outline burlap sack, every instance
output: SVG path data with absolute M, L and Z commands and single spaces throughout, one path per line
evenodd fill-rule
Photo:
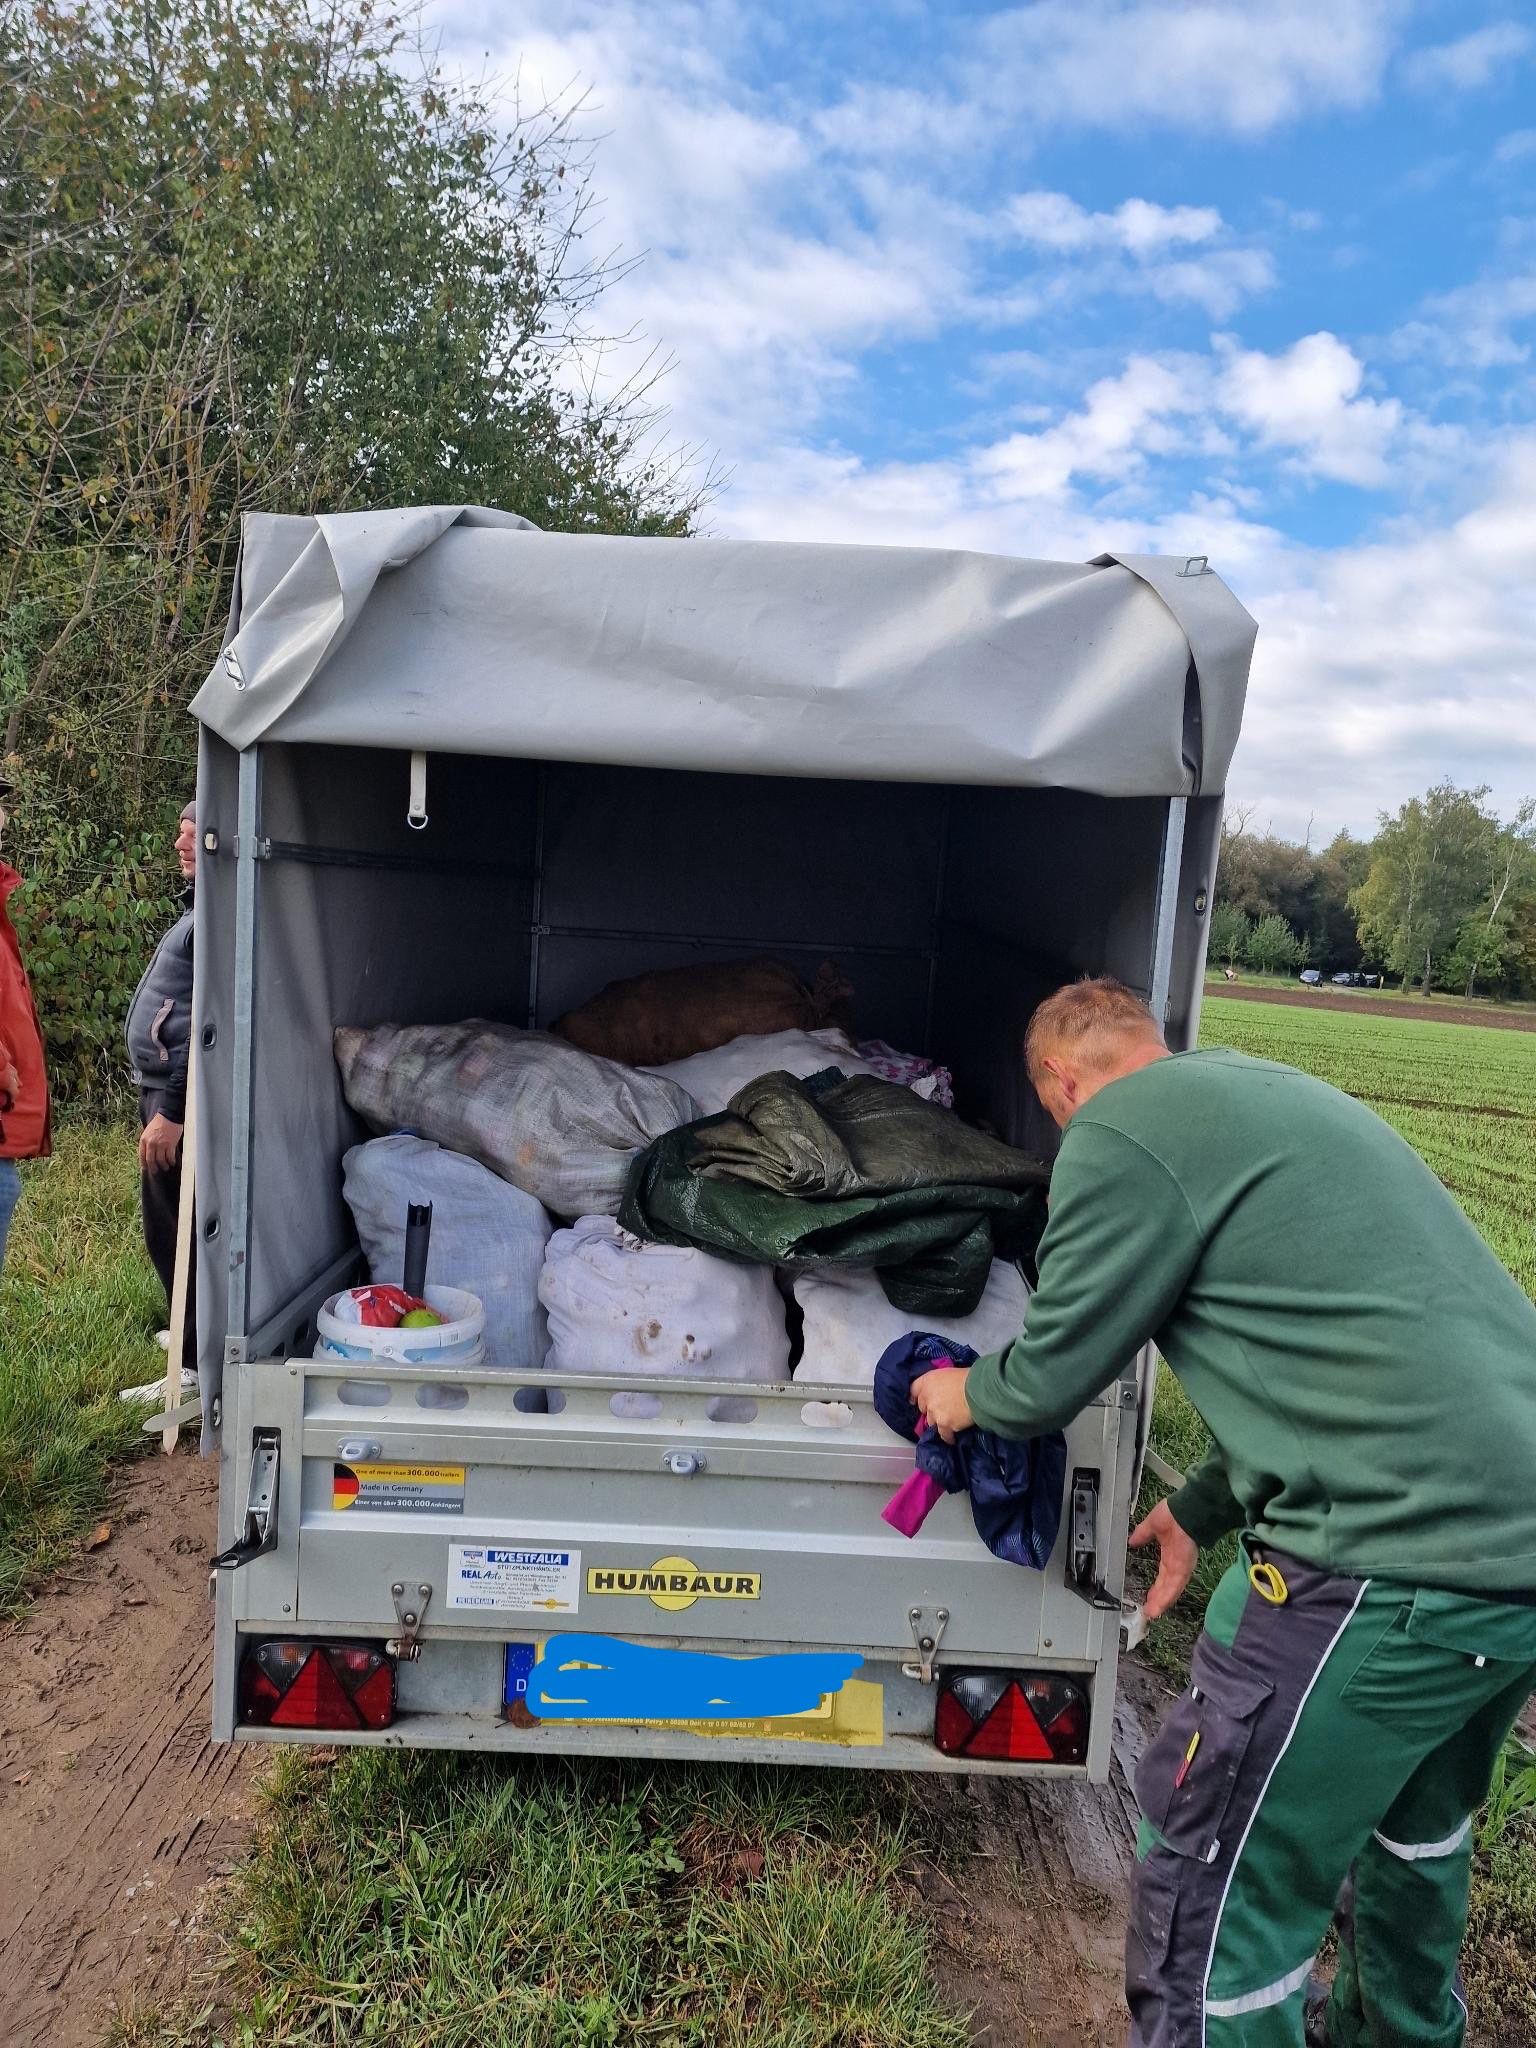
M 785 962 L 763 957 L 727 963 L 708 963 L 658 971 L 613 984 L 553 1025 L 554 1032 L 588 1053 L 632 1065 L 655 1067 L 721 1046 L 738 1037 L 845 1024 L 851 989 L 831 963 L 823 963 L 811 988 Z

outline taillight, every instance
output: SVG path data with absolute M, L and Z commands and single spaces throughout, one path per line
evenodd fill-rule
M 393 1723 L 396 1703 L 396 1669 L 393 1660 L 378 1650 L 357 1644 L 318 1644 L 300 1639 L 278 1639 L 260 1643 L 247 1653 L 241 1672 L 240 1715 L 243 1724 L 331 1730 L 384 1729 Z
M 942 1681 L 935 1714 L 935 1744 L 943 1754 L 978 1759 L 1082 1765 L 1086 1756 L 1089 1721 L 1088 1699 L 1075 1681 L 1055 1674 L 1026 1675 L 995 1671 L 953 1674 Z

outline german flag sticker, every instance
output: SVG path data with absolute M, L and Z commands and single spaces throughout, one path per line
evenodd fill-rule
M 358 1474 L 348 1465 L 336 1463 L 333 1468 L 333 1508 L 339 1510 L 351 1507 L 357 1500 L 360 1490 Z

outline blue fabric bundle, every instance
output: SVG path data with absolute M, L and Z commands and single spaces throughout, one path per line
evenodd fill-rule
M 929 1332 L 911 1332 L 884 1351 L 874 1373 L 875 1408 L 893 1431 L 917 1445 L 915 1464 L 947 1492 L 969 1491 L 976 1530 L 993 1554 L 1006 1561 L 1043 1570 L 1054 1548 L 1062 1514 L 1067 1442 L 1059 1430 L 1028 1440 L 1007 1439 L 976 1427 L 961 1432 L 953 1444 L 946 1444 L 933 1428 L 918 1434 L 923 1421 L 911 1398 L 911 1384 L 946 1358 L 962 1368 L 973 1364 L 977 1354 L 967 1346 Z

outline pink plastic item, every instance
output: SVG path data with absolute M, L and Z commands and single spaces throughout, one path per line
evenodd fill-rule
M 940 1483 L 918 1468 L 906 1479 L 881 1512 L 881 1519 L 908 1538 L 914 1537 L 944 1492 Z M 930 1370 L 953 1368 L 955 1362 L 945 1355 L 933 1361 Z M 919 1427 L 919 1441 L 927 1433 L 930 1426 L 925 1420 Z
M 915 1469 L 881 1511 L 881 1518 L 908 1539 L 916 1535 L 926 1518 L 943 1494 L 943 1488 L 925 1472 Z

